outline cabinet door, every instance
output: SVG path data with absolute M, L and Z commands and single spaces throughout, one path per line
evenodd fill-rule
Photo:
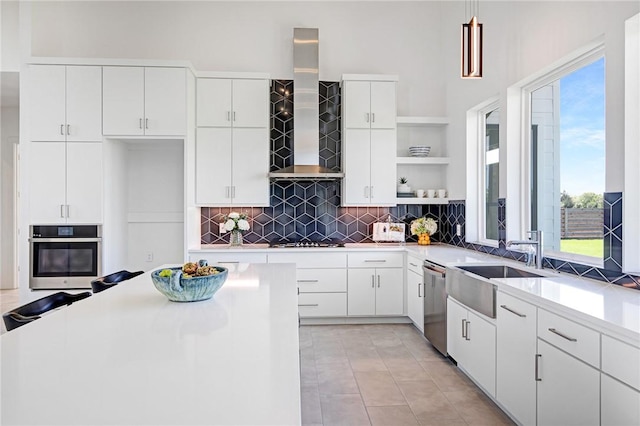
M 370 205 L 370 183 L 371 179 L 370 156 L 370 130 L 366 129 L 349 129 L 345 131 L 345 136 L 343 144 L 344 166 L 345 178 L 343 179 L 342 200 L 342 205 L 348 206 L 353 205 Z
M 599 387 L 600 373 L 595 369 L 538 338 L 539 370 L 539 376 L 541 380 L 537 382 L 537 417 L 539 425 L 588 425 L 599 424 L 600 418 L 600 402 Z
M 269 206 L 270 190 L 268 174 L 269 170 L 269 156 L 270 144 L 268 128 L 234 128 L 232 140 L 232 201 L 233 205 L 250 206 Z
M 378 268 L 375 270 L 376 278 L 376 315 L 403 315 L 404 311 L 404 291 L 403 270 L 400 268 L 392 268 L 388 269 Z
M 266 128 L 269 126 L 269 86 L 267 80 L 248 80 L 233 80 L 233 85 L 232 118 L 234 127 L 243 127 Z
M 536 423 L 536 383 L 534 379 L 535 369 L 536 339 L 536 307 L 523 301 L 500 292 L 497 293 L 497 316 L 496 323 L 497 343 L 496 364 L 497 368 L 496 381 L 496 395 L 499 402 L 521 423 L 527 425 L 532 425 Z
M 423 286 L 423 277 L 415 272 L 409 271 L 407 273 L 407 310 L 409 318 L 411 319 L 416 327 L 422 331 L 424 326 Z
M 344 97 L 343 108 L 345 120 L 345 127 L 348 129 L 369 129 L 371 120 L 370 103 L 370 87 L 371 83 L 367 81 L 344 81 Z
M 95 66 L 67 66 L 66 71 L 66 121 L 67 127 L 65 128 L 67 141 L 102 142 L 102 68 Z
M 606 426 L 619 425 L 640 425 L 640 392 L 612 378 L 605 374 L 601 374 L 601 409 L 602 411 L 601 424 Z
M 186 134 L 186 70 L 182 68 L 145 68 L 145 135 L 164 135 L 177 136 Z
M 57 65 L 30 65 L 29 70 L 29 76 L 30 126 L 30 141 L 65 141 L 65 135 L 65 67 Z
M 30 214 L 31 224 L 58 224 L 66 222 L 65 214 L 65 168 L 66 158 L 64 142 L 50 142 L 46 143 L 37 142 L 29 144 L 29 184 Z
M 197 126 L 216 127 L 231 127 L 232 98 L 232 79 L 199 78 L 197 81 Z
M 68 213 L 67 222 L 77 224 L 97 224 L 102 223 L 103 191 L 102 143 L 78 142 L 69 142 L 67 146 L 67 197 Z
M 467 347 L 465 351 L 469 356 L 464 357 L 463 366 L 468 372 L 484 389 L 491 397 L 495 397 L 496 368 L 496 329 L 494 325 L 478 316 L 473 312 L 469 310 L 467 323 L 465 331 L 467 335 Z
M 196 204 L 201 205 L 221 205 L 228 206 L 231 202 L 231 183 L 232 149 L 231 144 L 232 132 L 231 128 L 198 128 L 196 136 Z
M 140 67 L 103 67 L 103 131 L 105 135 L 144 135 L 144 69 Z
M 397 117 L 396 98 L 396 82 L 371 82 L 371 129 L 395 129 Z
M 370 201 L 372 205 L 380 206 L 397 204 L 396 183 L 396 168 L 394 163 L 396 154 L 396 130 L 371 130 L 371 178 Z
M 361 316 L 365 315 L 370 316 L 375 315 L 376 302 L 375 283 L 375 269 L 348 269 L 348 292 L 347 304 L 349 316 Z
M 464 364 L 464 350 L 466 346 L 466 340 L 463 335 L 466 321 L 467 319 L 467 310 L 454 301 L 450 297 L 447 300 L 447 353 L 459 363 Z

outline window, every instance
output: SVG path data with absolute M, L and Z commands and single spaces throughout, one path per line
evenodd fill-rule
M 484 184 L 483 196 L 481 198 L 481 207 L 484 212 L 481 225 L 484 230 L 484 240 L 489 240 L 498 241 L 498 209 L 499 187 L 499 109 L 495 108 L 490 111 L 483 114 L 484 129 L 482 136 L 484 141 L 482 150 L 484 154 L 483 159 L 484 163 L 482 167 L 484 172 L 483 180 Z
M 601 261 L 603 257 L 603 193 L 605 189 L 605 58 L 590 56 L 574 63 L 568 68 L 551 74 L 529 90 L 530 100 L 529 110 L 530 136 L 529 146 L 530 194 L 529 229 L 543 231 L 545 254 L 572 259 Z

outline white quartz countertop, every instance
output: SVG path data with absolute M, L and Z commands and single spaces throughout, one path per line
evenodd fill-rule
M 301 423 L 297 295 L 294 264 L 254 264 L 243 271 L 230 273 L 226 282 L 211 300 L 189 303 L 170 302 L 154 288 L 148 272 L 0 336 L 1 364 L 1 424 L 78 425 L 223 425 L 241 424 L 280 425 Z

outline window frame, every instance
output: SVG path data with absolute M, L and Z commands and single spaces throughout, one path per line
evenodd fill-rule
M 513 144 L 509 144 L 509 159 L 514 159 L 514 154 L 519 153 L 520 161 L 515 160 L 519 166 L 514 165 L 512 160 L 507 162 L 511 164 L 507 172 L 507 182 L 513 179 L 520 182 L 517 193 L 513 184 L 508 192 L 509 199 L 519 200 L 519 205 L 515 208 L 509 206 L 517 203 L 507 203 L 507 233 L 508 239 L 527 239 L 526 232 L 530 229 L 531 217 L 532 151 L 531 126 L 531 94 L 540 88 L 552 83 L 573 72 L 604 57 L 606 62 L 605 48 L 603 40 L 599 40 L 558 61 L 535 75 L 509 88 L 511 102 L 507 109 L 507 114 L 514 116 L 520 121 L 517 125 L 519 136 L 515 141 L 521 141 L 515 150 Z M 604 259 L 558 251 L 545 250 L 542 256 L 599 267 L 604 267 Z M 511 133 L 506 140 L 513 140 Z

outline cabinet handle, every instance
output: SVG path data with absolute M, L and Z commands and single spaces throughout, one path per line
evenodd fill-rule
M 236 113 L 234 110 L 233 115 L 233 120 L 235 123 L 236 119 Z
M 553 333 L 569 341 L 573 342 L 577 342 L 577 339 L 566 335 L 561 332 L 558 331 L 554 328 L 549 328 L 548 330 Z
M 68 205 L 66 205 L 66 217 L 69 218 L 70 216 L 70 206 Z
M 60 217 L 62 218 L 66 217 L 64 215 L 64 205 L 60 205 Z
M 66 127 L 67 131 L 67 135 L 70 135 L 70 126 L 68 123 Z
M 364 196 L 365 198 L 369 198 L 368 186 L 365 186 L 364 189 Z
M 308 280 L 297 280 L 298 283 L 316 283 L 319 281 L 314 279 L 310 279 Z
M 139 120 L 139 129 L 143 129 L 142 122 L 143 119 L 141 117 Z
M 374 190 L 373 192 L 374 187 L 372 185 L 370 188 L 370 198 L 374 198 Z
M 372 115 L 372 123 L 376 122 L 375 121 L 375 113 L 370 114 Z
M 236 194 L 234 193 L 236 192 L 235 189 L 236 187 L 235 186 L 231 186 L 231 197 L 234 198 L 235 198 Z
M 421 295 L 421 291 L 420 291 L 422 284 L 423 283 L 418 283 L 418 296 L 419 298 L 423 297 Z
M 365 120 L 368 124 L 369 122 L 369 113 L 365 113 Z
M 373 274 L 371 277 L 372 288 L 375 288 L 375 277 Z
M 470 321 L 466 321 L 465 328 L 465 338 L 466 340 L 470 340 L 469 333 L 469 327 Z
M 367 259 L 363 261 L 366 263 L 384 263 L 387 261 L 383 259 Z
M 539 376 L 539 359 L 543 356 L 540 354 L 535 354 L 535 378 L 534 376 L 535 381 L 542 381 L 542 380 Z
M 466 339 L 465 331 L 465 327 L 466 319 L 462 319 L 461 327 L 462 333 L 462 337 Z
M 377 287 L 380 288 L 380 275 L 377 275 Z
M 63 135 L 64 135 L 64 124 L 61 124 L 60 127 L 60 134 Z
M 229 186 L 225 186 L 225 198 L 230 198 L 230 188 Z
M 228 111 L 226 112 L 227 120 L 227 121 L 231 121 L 230 116 L 230 111 Z
M 526 315 L 524 314 L 522 314 L 514 310 L 513 310 L 505 305 L 500 305 L 500 307 L 522 318 L 526 317 Z
M 316 307 L 320 305 L 318 304 L 298 304 L 298 306 Z
M 410 262 L 409 264 L 412 266 L 416 267 L 419 265 Z
M 149 122 L 148 118 L 145 118 L 145 129 L 149 129 L 148 122 Z

